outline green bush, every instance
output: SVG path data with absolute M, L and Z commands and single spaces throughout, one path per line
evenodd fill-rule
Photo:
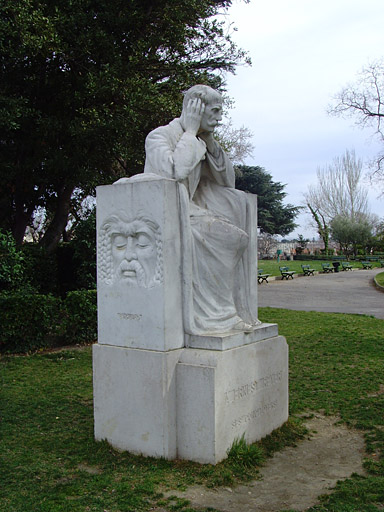
M 74 237 L 70 243 L 74 253 L 73 253 L 75 273 L 76 289 L 96 289 L 96 210 L 94 209 L 86 219 L 80 221 L 76 226 L 74 233 Z
M 34 352 L 43 348 L 50 348 L 68 344 L 78 344 L 94 342 L 97 338 L 97 309 L 96 290 L 69 292 L 65 300 L 49 295 L 31 294 L 24 291 L 12 292 L 3 292 L 0 296 L 0 353 L 23 353 Z
M 59 295 L 58 270 L 56 253 L 48 254 L 44 248 L 34 243 L 24 243 L 21 248 L 25 261 L 26 268 L 25 272 L 32 287 L 40 294 L 50 294 Z
M 66 298 L 63 302 L 63 336 L 66 343 L 71 344 L 89 342 L 94 342 L 97 338 L 97 294 L 96 290 L 83 290 L 77 291 L 69 292 Z
M 25 278 L 25 263 L 23 255 L 19 249 L 17 249 L 15 241 L 11 233 L 7 232 L 0 232 L 0 290 L 14 290 L 23 285 Z
M 24 257 L 26 267 L 25 273 L 34 289 L 43 294 L 52 294 L 63 297 L 70 291 L 82 289 L 96 289 L 96 263 L 95 242 L 93 243 L 94 247 L 90 250 L 90 254 L 87 254 L 85 248 L 88 241 L 74 241 L 61 243 L 52 253 L 48 253 L 44 248 L 34 243 L 26 243 L 20 248 Z M 82 247 L 82 252 L 78 249 Z
M 294 256 L 293 254 L 293 259 L 299 261 L 326 261 L 327 258 L 324 255 L 320 254 L 313 254 L 315 255 L 309 254 L 295 254 Z
M 60 300 L 50 295 L 27 294 L 23 291 L 13 292 L 15 293 L 3 292 L 0 296 L 0 351 L 7 353 L 22 353 L 34 351 L 50 346 L 57 333 L 57 323 L 59 316 L 59 312 Z

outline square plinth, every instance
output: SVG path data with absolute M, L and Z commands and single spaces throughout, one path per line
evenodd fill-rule
M 277 336 L 243 346 L 223 351 L 194 349 L 185 349 L 181 354 L 176 373 L 177 391 L 177 441 L 179 458 L 214 464 L 225 458 L 234 440 L 239 438 L 243 435 L 248 443 L 254 442 L 264 437 L 283 424 L 288 418 L 288 347 L 284 337 Z
M 176 414 L 176 394 L 175 369 L 181 350 L 176 350 L 167 352 L 142 350 L 113 346 L 95 344 L 93 350 L 94 407 L 95 440 L 106 440 L 115 448 L 149 456 L 162 457 L 169 459 L 177 458 Z

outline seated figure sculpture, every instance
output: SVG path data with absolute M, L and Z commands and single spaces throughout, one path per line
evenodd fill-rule
M 238 332 L 251 332 L 258 323 L 257 316 L 257 220 L 256 197 L 235 189 L 235 174 L 229 158 L 213 136 L 214 130 L 222 118 L 222 98 L 219 92 L 205 85 L 195 85 L 185 93 L 181 117 L 173 120 L 167 125 L 153 130 L 146 138 L 146 159 L 144 172 L 176 180 L 179 184 L 179 197 L 181 228 L 183 287 L 183 315 L 185 332 L 194 335 L 205 335 Z

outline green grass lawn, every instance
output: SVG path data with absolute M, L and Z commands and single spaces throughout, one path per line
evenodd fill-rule
M 216 466 L 141 457 L 115 451 L 104 442 L 96 444 L 93 435 L 91 348 L 19 357 L 11 356 L 0 359 L 1 376 L 0 469 L 0 512 L 35 512 L 82 511 L 113 512 L 148 511 L 157 506 L 170 510 L 192 511 L 184 500 L 163 498 L 162 492 L 185 487 L 194 483 L 202 483 L 209 486 L 230 485 L 256 477 L 260 464 L 269 454 L 285 445 L 298 442 L 304 433 L 295 416 L 306 411 L 319 411 L 339 415 L 342 421 L 364 432 L 368 456 L 365 463 L 367 476 L 354 476 L 339 484 L 331 496 L 324 499 L 322 505 L 312 508 L 312 512 L 377 512 L 384 500 L 384 321 L 365 316 L 292 311 L 266 308 L 259 310 L 262 321 L 279 323 L 280 333 L 286 336 L 290 349 L 290 422 L 263 442 L 255 445 L 247 451 L 236 449 L 228 460 Z
M 375 279 L 378 285 L 384 287 L 384 272 L 380 273 L 375 276 Z

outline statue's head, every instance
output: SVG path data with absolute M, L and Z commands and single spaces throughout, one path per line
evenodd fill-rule
M 191 99 L 199 98 L 206 104 L 218 103 L 222 106 L 222 97 L 220 93 L 214 89 L 206 85 L 199 84 L 194 86 L 187 90 L 184 94 L 183 105 L 184 109 L 188 103 Z
M 184 93 L 183 105 L 183 109 L 185 109 L 191 99 L 199 98 L 205 105 L 205 109 L 202 118 L 199 132 L 213 132 L 214 129 L 222 119 L 222 110 L 223 100 L 221 95 L 219 92 L 208 86 L 199 84 L 192 87 Z

